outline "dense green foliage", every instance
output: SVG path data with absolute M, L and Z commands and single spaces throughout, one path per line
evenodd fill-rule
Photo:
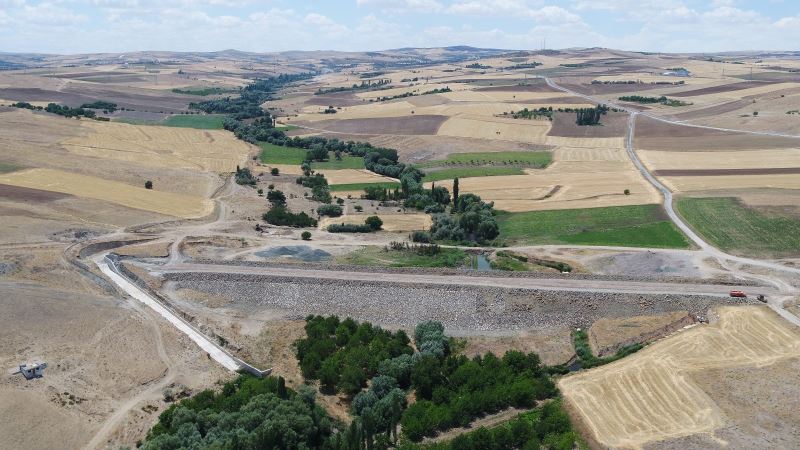
M 580 126 L 586 126 L 599 125 L 600 123 L 601 117 L 607 113 L 608 109 L 605 105 L 599 105 L 594 108 L 581 108 L 576 110 L 576 124 Z
M 498 251 L 495 260 L 491 264 L 493 269 L 501 270 L 520 271 L 524 271 L 529 270 L 529 265 L 533 265 L 552 268 L 562 272 L 570 272 L 574 269 L 568 264 L 563 262 L 531 257 L 509 251 Z
M 104 101 L 98 101 L 100 100 L 89 103 L 84 103 L 80 108 L 91 109 L 96 109 L 103 110 L 108 113 L 113 113 L 117 108 L 117 104 L 112 102 Z
M 361 392 L 368 379 L 378 374 L 380 362 L 413 353 L 408 336 L 401 330 L 395 333 L 390 332 L 365 322 L 360 324 L 349 318 L 341 321 L 337 317 L 309 316 L 306 320 L 306 338 L 297 341 L 297 355 L 304 378 L 320 380 L 322 390 L 327 393 L 340 392 L 353 396 Z
M 311 78 L 316 73 L 302 73 L 292 75 L 282 74 L 278 76 L 258 80 L 240 89 L 237 97 L 229 97 L 190 103 L 189 107 L 209 113 L 215 113 L 230 114 L 232 118 L 239 120 L 243 119 L 261 117 L 265 114 L 260 105 L 271 99 L 275 91 L 286 84 Z
M 262 216 L 263 220 L 272 225 L 299 227 L 317 227 L 317 220 L 311 217 L 304 212 L 296 213 L 292 213 L 286 206 L 273 206 Z
M 332 430 L 331 422 L 325 412 L 315 401 L 315 392 L 304 386 L 298 393 L 286 388 L 284 379 L 271 377 L 260 379 L 248 376 L 241 376 L 234 381 L 225 384 L 220 393 L 207 390 L 173 405 L 161 414 L 158 422 L 151 430 L 141 448 L 147 450 L 205 449 L 235 450 L 324 448 Z
M 430 230 L 433 239 L 437 241 L 478 242 L 490 241 L 496 238 L 500 232 L 498 224 L 494 217 L 493 203 L 484 203 L 479 196 L 472 194 L 463 194 L 458 196 L 452 209 L 453 214 L 438 213 L 433 216 L 433 223 Z
M 383 96 L 376 99 L 378 101 L 386 101 L 404 98 L 415 96 L 437 94 L 450 92 L 452 91 L 448 86 L 443 88 L 438 88 L 431 90 L 425 91 L 419 94 L 411 91 L 405 92 L 406 93 L 390 96 Z
M 629 206 L 526 212 L 517 213 L 499 212 L 497 218 L 503 241 L 510 245 L 555 244 L 606 245 L 615 246 L 669 248 L 686 248 L 690 245 L 685 237 L 666 216 L 658 204 Z
M 330 203 L 332 200 L 327 180 L 321 172 L 313 175 L 306 175 L 297 178 L 296 182 L 312 190 L 312 199 L 322 203 Z
M 686 197 L 677 199 L 676 204 L 677 210 L 695 231 L 714 245 L 727 251 L 731 251 L 747 255 L 755 255 L 767 257 L 794 256 L 800 255 L 800 218 L 780 211 L 771 212 L 761 211 L 746 206 L 739 199 L 730 197 L 718 198 L 690 198 Z
M 490 428 L 481 427 L 476 430 L 461 434 L 449 441 L 424 445 L 410 443 L 399 446 L 397 450 L 505 450 L 509 449 L 530 450 L 546 449 L 551 450 L 573 450 L 580 441 L 577 433 L 573 430 L 567 414 L 562 407 L 560 400 L 555 400 L 533 410 L 519 415 L 511 420 Z
M 348 224 L 344 223 L 338 224 L 332 224 L 327 227 L 327 231 L 335 233 L 368 233 L 381 230 L 383 223 L 381 219 L 377 216 L 368 216 L 363 224 Z
M 375 189 L 390 190 L 399 189 L 400 184 L 396 182 L 380 182 L 376 183 L 359 183 L 343 184 L 331 185 L 330 188 L 332 192 L 337 192 L 356 191 L 370 189 Z
M 249 168 L 241 168 L 237 166 L 235 174 L 235 180 L 237 184 L 244 185 L 248 185 L 255 186 L 257 181 L 256 177 L 252 175 L 252 174 Z
M 236 89 L 225 89 L 218 87 L 204 87 L 200 88 L 173 88 L 172 92 L 180 94 L 189 95 L 203 96 L 203 97 L 211 95 L 220 95 L 222 94 L 236 92 Z
M 594 355 L 589 344 L 588 334 L 585 330 L 580 329 L 573 331 L 573 343 L 582 368 L 586 369 L 610 363 L 629 355 L 643 348 L 643 344 L 633 344 L 620 348 L 615 355 L 601 358 Z
M 691 104 L 689 103 L 678 100 L 670 99 L 665 96 L 655 97 L 651 97 L 636 95 L 631 95 L 629 96 L 625 96 L 619 97 L 619 100 L 628 102 L 632 102 L 646 104 L 656 104 L 656 103 L 668 106 L 678 107 L 679 106 L 686 106 Z
M 510 406 L 525 408 L 533 407 L 537 401 L 557 395 L 557 391 L 546 370 L 542 367 L 538 356 L 510 350 L 501 359 L 490 353 L 470 359 L 463 356 L 449 356 L 442 359 L 434 356 L 425 356 L 412 368 L 411 381 L 417 395 L 417 402 L 411 405 L 403 414 L 401 422 L 404 435 L 413 441 L 418 441 L 427 436 L 431 436 L 440 431 L 459 426 L 466 426 L 474 419 L 483 415 L 497 412 Z
M 347 86 L 328 88 L 324 89 L 320 88 L 315 92 L 315 95 L 321 95 L 340 92 L 353 91 L 380 89 L 386 89 L 385 85 L 391 84 L 391 79 L 382 79 L 378 80 L 367 80 L 363 81 L 359 84 L 354 84 L 348 88 Z
M 343 210 L 341 206 L 330 204 L 325 204 L 317 207 L 317 212 L 320 216 L 337 217 L 342 216 Z
M 532 120 L 541 118 L 545 118 L 552 121 L 554 116 L 553 107 L 541 107 L 537 109 L 528 109 L 527 107 L 523 109 L 518 111 L 511 111 L 510 113 L 504 112 L 503 114 L 504 116 L 509 115 L 515 119 L 525 119 Z

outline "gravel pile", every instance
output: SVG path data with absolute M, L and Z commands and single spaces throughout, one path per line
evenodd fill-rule
M 696 315 L 704 316 L 708 307 L 721 302 L 719 298 L 699 296 L 649 295 L 520 290 L 492 288 L 456 288 L 431 285 L 416 285 L 329 280 L 315 280 L 247 275 L 200 273 L 169 273 L 164 277 L 178 288 L 189 288 L 228 298 L 234 302 L 228 305 L 249 314 L 262 310 L 279 311 L 290 317 L 302 317 L 309 314 L 332 314 L 368 321 L 390 327 L 411 327 L 424 320 L 439 320 L 452 332 L 507 332 L 524 329 L 569 326 L 587 326 L 601 317 L 622 317 L 653 314 L 669 311 L 686 310 Z

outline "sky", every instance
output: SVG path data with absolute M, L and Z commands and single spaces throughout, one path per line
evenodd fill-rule
M 756 50 L 800 50 L 800 0 L 561 0 L 163 0 L 0 0 L 0 52 L 76 53 L 125 52 L 140 50 L 205 51 L 229 49 L 259 52 L 295 50 L 337 50 L 354 51 L 377 50 L 405 47 L 432 47 L 458 45 L 510 49 L 540 49 L 546 40 L 546 48 L 603 47 L 627 50 L 662 52 L 710 52 Z

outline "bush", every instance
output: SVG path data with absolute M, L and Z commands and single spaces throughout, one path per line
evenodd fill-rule
M 309 231 L 303 231 L 301 235 L 302 240 L 307 241 L 311 240 L 312 235 L 311 234 Z
M 296 214 L 291 212 L 284 206 L 273 206 L 268 212 L 263 215 L 263 220 L 273 225 L 299 227 L 317 227 L 317 220 L 309 216 L 304 211 Z
M 413 231 L 410 236 L 412 242 L 421 243 L 431 243 L 431 236 L 429 232 L 421 231 Z
M 341 206 L 329 204 L 325 204 L 318 207 L 317 212 L 320 216 L 337 217 L 341 216 L 343 212 Z
M 274 206 L 286 206 L 286 196 L 282 191 L 278 190 L 272 190 L 267 193 L 267 200 Z
M 272 176 L 278 176 L 279 174 L 280 173 L 278 168 L 272 168 L 270 172 Z
M 367 225 L 371 230 L 376 231 L 381 230 L 383 223 L 383 221 L 377 216 L 370 216 L 365 219 L 365 225 Z
M 333 233 L 368 233 L 374 230 L 366 224 L 343 224 L 332 224 L 327 227 L 327 231 Z
M 354 208 L 356 212 L 362 212 L 363 210 L 363 206 L 361 205 L 355 205 Z
M 144 185 L 145 189 L 149 189 L 147 190 L 153 189 L 153 182 L 149 180 L 147 180 Z

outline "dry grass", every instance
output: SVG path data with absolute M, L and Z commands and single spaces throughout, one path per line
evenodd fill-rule
M 424 214 L 377 214 L 383 222 L 383 230 L 391 232 L 404 232 L 429 229 L 432 222 L 430 215 Z M 362 224 L 366 218 L 371 215 L 363 214 L 361 215 L 347 215 L 335 218 L 325 218 L 320 221 L 319 225 L 319 229 L 325 230 L 328 225 L 345 223 L 346 224 Z
M 673 191 L 682 192 L 728 189 L 776 188 L 783 189 L 800 189 L 800 176 L 793 174 L 778 174 L 774 175 L 731 175 L 709 176 L 680 176 L 662 177 L 661 181 Z
M 603 447 L 626 448 L 640 448 L 647 443 L 700 433 L 709 433 L 722 426 L 726 418 L 709 394 L 719 394 L 702 390 L 692 379 L 693 375 L 716 369 L 740 367 L 762 367 L 800 355 L 800 332 L 766 307 L 721 307 L 719 321 L 712 325 L 695 327 L 658 342 L 631 356 L 611 364 L 563 378 L 558 385 L 567 400 L 598 443 Z
M 625 148 L 625 139 L 622 137 L 599 137 L 595 138 L 589 137 L 571 137 L 547 136 L 546 140 L 546 144 L 549 145 L 569 147 L 592 148 Z
M 692 320 L 686 311 L 674 311 L 668 313 L 651 316 L 641 316 L 618 318 L 602 318 L 593 323 L 588 331 L 589 341 L 594 353 L 600 356 L 615 353 L 620 346 L 649 342 L 676 323 L 681 324 L 679 328 L 688 324 L 684 319 Z
M 154 212 L 171 216 L 185 218 L 196 218 L 205 216 L 213 212 L 213 202 L 204 198 L 147 189 L 104 179 L 51 169 L 30 169 L 21 171 L 0 175 L 0 183 L 23 187 L 63 193 L 91 199 L 106 201 L 131 208 Z
M 544 143 L 547 133 L 550 129 L 550 121 L 522 120 L 473 117 L 452 117 L 439 127 L 438 135 L 472 138 L 504 140 L 531 143 Z
M 743 150 L 737 151 L 697 152 L 683 153 L 680 158 L 676 158 L 674 152 L 649 150 L 637 152 L 642 161 L 652 170 L 677 169 L 718 169 L 783 168 L 800 167 L 800 148 L 795 149 Z
M 198 130 L 186 128 L 129 125 L 120 123 L 104 123 L 88 121 L 81 121 L 80 125 L 88 131 L 82 135 L 65 140 L 61 144 L 75 154 L 98 158 L 133 162 L 154 167 L 173 168 L 187 168 L 218 172 L 233 172 L 238 165 L 244 165 L 249 154 L 254 151 L 251 146 L 236 138 L 229 132 L 221 130 Z

